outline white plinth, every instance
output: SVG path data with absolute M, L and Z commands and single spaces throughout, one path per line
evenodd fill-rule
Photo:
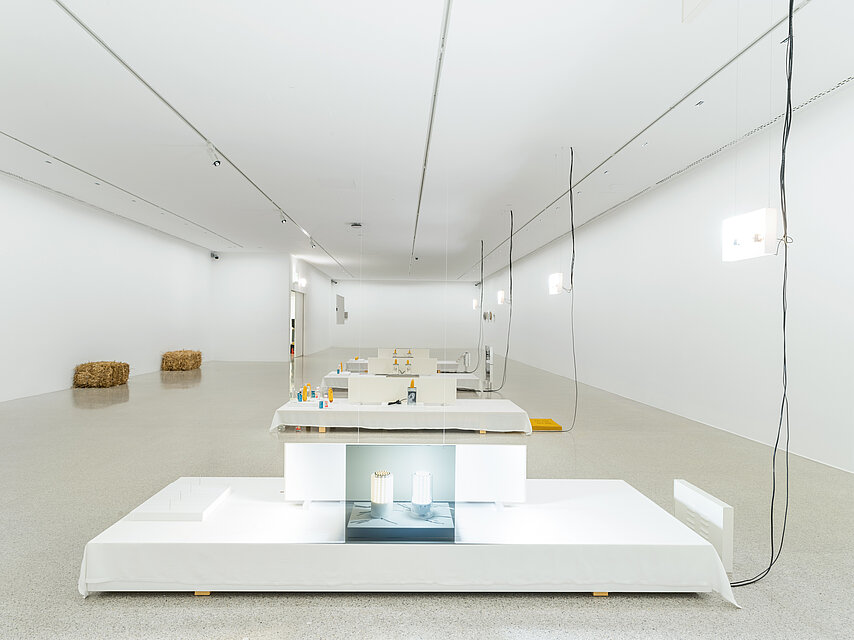
M 124 518 L 90 541 L 85 547 L 78 588 L 82 596 L 97 591 L 271 591 L 538 592 L 717 592 L 735 605 L 728 578 L 712 545 L 624 482 L 617 480 L 528 480 L 527 503 L 499 508 L 492 504 L 456 504 L 456 543 L 359 544 L 345 542 L 344 503 L 289 504 L 282 501 L 283 478 L 228 478 L 231 492 L 203 522 L 136 522 Z M 204 478 L 202 483 L 224 481 L 218 478 Z
M 358 358 L 360 359 L 352 359 L 348 360 L 345 364 L 347 371 L 354 372 L 368 372 L 368 359 Z
M 128 514 L 127 519 L 137 521 L 201 521 L 225 498 L 230 490 L 230 486 L 225 482 L 216 483 L 209 481 L 203 483 L 201 478 L 182 478 L 169 485 Z
M 423 429 L 427 430 L 452 429 L 532 433 L 530 419 L 525 411 L 508 399 L 458 399 L 455 404 L 446 406 L 424 405 L 376 405 L 354 404 L 345 399 L 335 399 L 327 408 L 319 409 L 316 402 L 300 402 L 294 399 L 276 410 L 270 428 L 273 433 L 280 426 L 323 427 L 357 427 L 369 429 Z

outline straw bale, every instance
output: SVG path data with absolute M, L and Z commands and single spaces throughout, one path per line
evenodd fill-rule
M 99 361 L 80 364 L 75 367 L 73 382 L 73 386 L 77 388 L 102 388 L 111 387 L 127 383 L 129 372 L 129 363 L 110 361 Z
M 200 351 L 188 350 L 165 352 L 162 357 L 161 371 L 187 371 L 197 369 L 201 366 L 202 356 Z

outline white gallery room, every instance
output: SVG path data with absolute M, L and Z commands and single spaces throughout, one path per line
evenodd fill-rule
M 854 225 L 854 3 L 849 0 L 0 0 L 0 638 L 7 639 L 593 639 L 854 638 L 854 262 L 850 259 Z

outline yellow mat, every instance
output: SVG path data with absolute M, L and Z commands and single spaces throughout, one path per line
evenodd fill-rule
M 533 431 L 562 431 L 562 426 L 551 419 L 545 418 L 531 418 L 530 420 Z

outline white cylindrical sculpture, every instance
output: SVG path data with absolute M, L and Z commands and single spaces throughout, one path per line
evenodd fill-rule
M 382 518 L 390 516 L 393 510 L 394 501 L 393 480 L 393 474 L 388 471 L 375 471 L 371 476 L 371 516 L 374 518 Z
M 412 514 L 421 518 L 429 518 L 432 513 L 432 474 L 427 471 L 415 471 L 412 475 L 412 496 L 411 500 Z

